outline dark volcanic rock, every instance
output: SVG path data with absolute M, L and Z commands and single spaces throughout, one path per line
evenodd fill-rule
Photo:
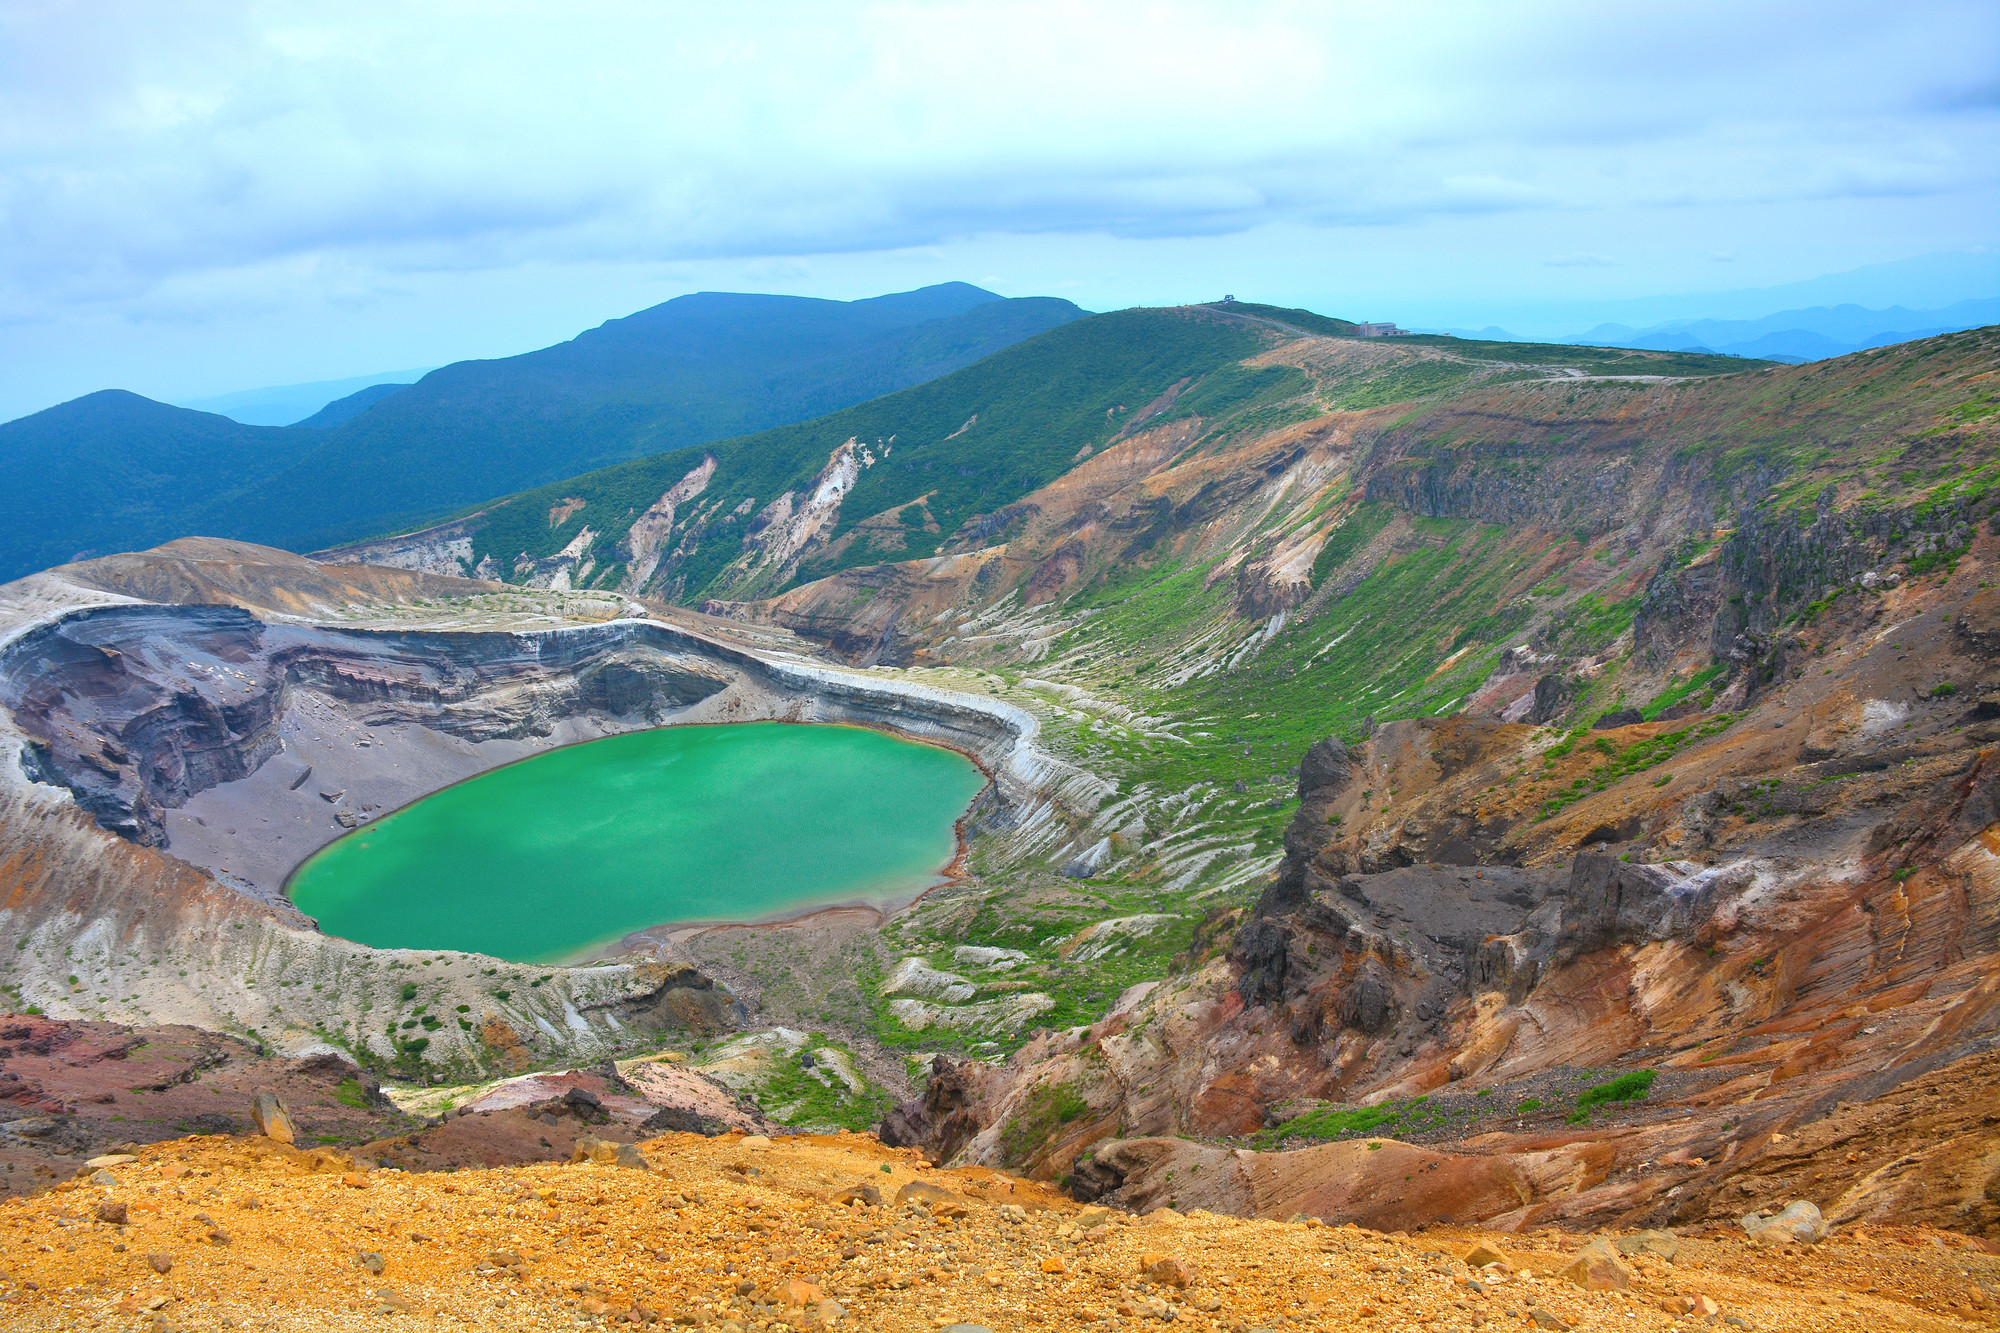
M 979 1104 L 977 1080 L 984 1067 L 971 1060 L 958 1065 L 942 1054 L 934 1058 L 930 1081 L 923 1096 L 901 1104 L 888 1113 L 878 1130 L 878 1137 L 889 1147 L 919 1147 L 935 1161 L 947 1161 L 984 1127 L 974 1110 Z
M 1324 792 L 1329 795 L 1337 794 L 1348 786 L 1353 776 L 1352 760 L 1343 742 L 1336 736 L 1329 736 L 1308 748 L 1300 766 L 1297 792 L 1302 800 L 1313 793 Z
M 1566 958 L 1616 944 L 1639 943 L 1676 938 L 1691 940 L 1724 896 L 1748 886 L 1747 870 L 1730 874 L 1698 871 L 1694 868 L 1628 863 L 1610 855 L 1585 853 L 1576 856 L 1565 892 L 1559 950 Z

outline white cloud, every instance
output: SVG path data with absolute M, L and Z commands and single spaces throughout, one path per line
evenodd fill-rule
M 1433 0 L 1395 5 L 1287 2 L 666 4 L 653 0 L 404 4 L 223 0 L 187 5 L 16 0 L 0 10 L 0 321 L 36 323 L 94 315 L 196 322 L 330 302 L 362 307 L 451 274 L 509 273 L 540 266 L 744 266 L 780 285 L 806 256 L 911 254 L 980 237 L 1118 237 L 1133 245 L 1303 226 L 1344 247 L 1449 232 L 1476 252 L 1436 260 L 1481 281 L 1502 245 L 1522 265 L 1616 253 L 1629 273 L 1660 231 L 1645 218 L 1698 212 L 1776 233 L 1861 224 L 1869 201 L 1916 200 L 1939 224 L 1992 222 L 2000 136 L 1990 57 L 2000 25 L 1989 4 L 1898 6 L 1831 0 L 1807 24 L 1791 4 L 1587 4 L 1572 0 L 1491 9 Z M 1689 271 L 1723 239 L 1688 244 Z M 1050 271 L 1032 279 L 1049 290 L 1078 276 Z

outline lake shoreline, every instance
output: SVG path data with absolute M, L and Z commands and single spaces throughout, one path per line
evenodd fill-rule
M 619 746 L 599 765 L 568 744 L 531 757 L 564 768 L 524 774 L 525 758 L 474 776 L 512 784 L 468 797 L 469 776 L 357 828 L 306 859 L 286 882 L 294 905 L 316 917 L 323 933 L 382 948 L 435 948 L 478 953 L 527 965 L 572 966 L 635 951 L 657 952 L 661 941 L 688 930 L 766 927 L 831 911 L 865 912 L 881 922 L 965 875 L 971 817 L 996 781 L 978 755 L 874 721 L 807 724 L 773 719 L 758 723 L 670 724 L 583 743 Z M 616 933 L 570 945 L 594 916 Z M 664 919 L 624 928 L 651 900 Z M 910 865 L 926 842 L 944 862 Z M 949 818 L 949 832 L 928 820 Z

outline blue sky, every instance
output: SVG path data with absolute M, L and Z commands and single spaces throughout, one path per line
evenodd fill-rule
M 687 291 L 721 288 L 850 298 L 962 277 L 1008 295 L 1054 293 L 1095 309 L 1240 296 L 1361 317 L 1553 333 L 1601 305 L 1643 297 L 1767 288 L 1917 256 L 1994 251 L 2000 240 L 2000 10 L 1987 3 L 1817 3 L 981 4 L 355 3 L 10 3 L 0 9 L 0 419 L 114 385 L 166 399 L 522 351 Z

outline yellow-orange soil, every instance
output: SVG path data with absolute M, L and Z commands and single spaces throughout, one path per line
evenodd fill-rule
M 1733 1227 L 1684 1235 L 1673 1261 L 1648 1253 L 1629 1256 L 1630 1290 L 1586 1292 L 1559 1275 L 1588 1237 L 1551 1233 L 1501 1237 L 1458 1228 L 1389 1235 L 1343 1226 L 1160 1212 L 1141 1218 L 1084 1208 L 1043 1186 L 981 1169 L 933 1170 L 864 1136 L 745 1139 L 671 1135 L 643 1144 L 650 1171 L 594 1162 L 453 1173 L 352 1172 L 344 1159 L 258 1139 L 192 1138 L 147 1147 L 138 1158 L 0 1208 L 0 1323 L 11 1329 L 545 1329 L 634 1322 L 762 1329 L 933 1330 L 950 1321 L 995 1329 L 1161 1328 L 1165 1314 L 1175 1329 L 1733 1329 L 1972 1329 L 1994 1325 L 2000 1258 L 1973 1239 L 1913 1227 L 1839 1231 L 1818 1247 L 1754 1248 Z M 946 1192 L 928 1211 L 895 1205 L 897 1191 L 917 1181 Z M 1507 1256 L 1512 1269 L 1472 1269 L 1464 1258 L 1482 1242 Z M 885 1204 L 839 1203 L 843 1189 L 873 1184 Z M 1718 1313 L 1672 1313 L 1665 1307 L 1706 1297 Z

